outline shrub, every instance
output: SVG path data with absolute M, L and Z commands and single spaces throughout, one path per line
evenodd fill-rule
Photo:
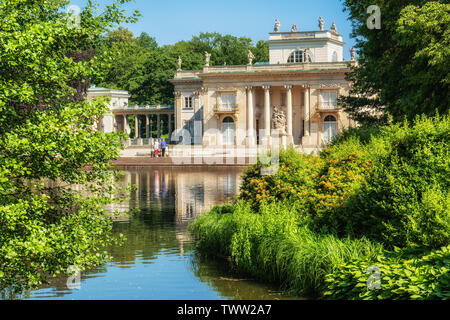
M 438 250 L 434 250 L 426 254 L 410 253 L 404 250 L 379 256 L 375 259 L 367 257 L 341 265 L 325 278 L 328 289 L 323 295 L 328 299 L 362 299 L 366 300 L 397 299 L 419 300 L 432 299 L 450 299 L 450 275 L 448 266 L 450 262 L 450 246 L 445 246 Z M 368 268 L 373 265 L 380 270 L 379 288 L 368 289 Z
M 357 235 L 364 235 L 382 242 L 390 247 L 397 246 L 408 246 L 417 245 L 438 248 L 449 243 L 450 237 L 450 215 L 449 210 L 450 196 L 449 192 L 450 180 L 449 149 L 450 127 L 450 120 L 448 116 L 429 118 L 422 116 L 412 125 L 405 124 L 386 127 L 381 131 L 380 135 L 373 137 L 371 141 L 365 148 L 374 164 L 374 169 L 367 177 L 356 192 L 350 196 L 344 208 L 345 213 L 343 217 Z
M 339 236 L 366 237 L 382 242 L 388 247 L 416 245 L 437 248 L 448 243 L 450 239 L 449 189 L 450 181 L 449 147 L 450 133 L 450 116 L 436 116 L 432 118 L 423 116 L 417 118 L 413 126 L 407 123 L 392 125 L 377 129 L 371 128 L 352 129 L 336 139 L 333 145 L 323 151 L 319 157 L 300 155 L 292 150 L 280 153 L 280 170 L 273 176 L 261 176 L 259 172 L 261 165 L 252 166 L 244 173 L 241 198 L 250 202 L 256 211 L 263 201 L 287 201 L 295 205 L 297 212 L 309 226 L 311 230 L 334 234 Z

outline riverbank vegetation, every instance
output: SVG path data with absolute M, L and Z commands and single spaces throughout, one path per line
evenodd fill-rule
M 94 1 L 90 1 L 79 17 L 65 13 L 65 8 L 70 2 L 65 0 L 45 1 L 8 0 L 0 2 L 0 241 L 0 292 L 3 298 L 10 298 L 26 289 L 34 288 L 54 275 L 65 273 L 70 265 L 82 270 L 104 262 L 106 257 L 101 248 L 117 240 L 111 236 L 112 218 L 104 209 L 105 205 L 113 201 L 115 172 L 111 170 L 110 161 L 119 157 L 123 137 L 118 134 L 108 134 L 96 130 L 97 120 L 108 110 L 107 101 L 101 99 L 86 101 L 86 92 L 91 78 L 100 76 L 108 60 L 107 53 L 97 54 L 102 33 L 118 23 L 132 22 L 136 16 L 125 17 L 119 6 L 128 1 L 118 0 L 105 7 L 102 13 L 98 11 Z
M 449 203 L 450 169 L 448 161 L 450 129 L 450 118 L 446 116 L 422 117 L 417 118 L 412 125 L 407 122 L 377 128 L 365 127 L 348 131 L 318 156 L 302 155 L 291 149 L 281 153 L 279 171 L 273 175 L 260 175 L 261 164 L 252 165 L 244 173 L 240 198 L 234 205 L 215 208 L 192 223 L 191 229 L 198 239 L 197 245 L 201 252 L 226 256 L 243 271 L 259 279 L 277 283 L 284 289 L 296 294 L 317 297 L 360 299 L 428 299 L 449 297 L 450 278 L 448 273 L 450 229 Z M 375 284 L 369 281 L 368 267 L 374 265 L 381 272 L 381 279 L 374 278 Z M 382 289 L 370 290 L 379 283 Z

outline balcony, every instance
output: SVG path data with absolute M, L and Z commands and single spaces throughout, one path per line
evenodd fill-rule
M 318 106 L 317 111 L 320 112 L 338 111 L 341 109 L 338 105 L 334 104 L 320 103 Z
M 215 105 L 214 108 L 214 113 L 218 115 L 223 114 L 238 114 L 239 112 L 239 106 L 237 105 Z

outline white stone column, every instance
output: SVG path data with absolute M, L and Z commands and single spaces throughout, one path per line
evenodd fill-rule
M 255 139 L 254 118 L 254 97 L 253 88 L 252 86 L 248 86 L 246 87 L 247 91 L 247 118 L 248 146 L 251 147 L 255 145 Z
M 310 136 L 310 88 L 309 86 L 305 86 L 304 89 L 304 136 Z
M 139 135 L 139 122 L 138 115 L 135 115 L 135 139 L 139 139 L 140 138 Z
M 129 129 L 127 115 L 123 115 L 123 132 L 127 134 L 129 134 Z
M 287 115 L 286 119 L 287 123 L 287 144 L 293 144 L 293 114 L 292 93 L 292 85 L 284 85 L 287 90 L 287 97 L 286 101 L 287 105 Z
M 150 138 L 150 121 L 148 113 L 146 116 L 145 114 L 146 120 L 146 137 L 147 139 Z
M 263 87 L 265 93 L 264 104 L 264 123 L 265 123 L 264 128 L 265 134 L 264 132 L 264 137 L 266 140 L 266 144 L 270 146 L 271 126 L 271 117 L 270 98 L 270 86 L 267 85 Z

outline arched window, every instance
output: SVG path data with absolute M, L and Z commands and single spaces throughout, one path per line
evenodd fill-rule
M 333 51 L 332 56 L 332 62 L 337 62 L 338 60 L 338 56 L 336 51 Z
M 323 125 L 323 140 L 327 143 L 331 142 L 333 139 L 337 134 L 337 122 L 336 117 L 332 116 L 333 115 L 329 115 L 325 117 Z
M 235 143 L 235 125 L 234 121 L 232 117 L 225 117 L 225 118 L 222 123 L 222 127 L 223 143 L 226 145 L 234 145 Z
M 288 59 L 287 63 L 295 63 L 312 62 L 313 59 L 312 58 L 311 53 L 308 49 L 308 53 L 304 53 L 306 52 L 303 50 L 297 50 L 293 52 L 292 52 Z
M 223 121 L 223 123 L 234 123 L 234 121 L 232 117 L 226 117 Z
M 300 63 L 304 62 L 304 51 L 302 50 L 296 50 L 290 55 L 288 59 L 288 63 Z

